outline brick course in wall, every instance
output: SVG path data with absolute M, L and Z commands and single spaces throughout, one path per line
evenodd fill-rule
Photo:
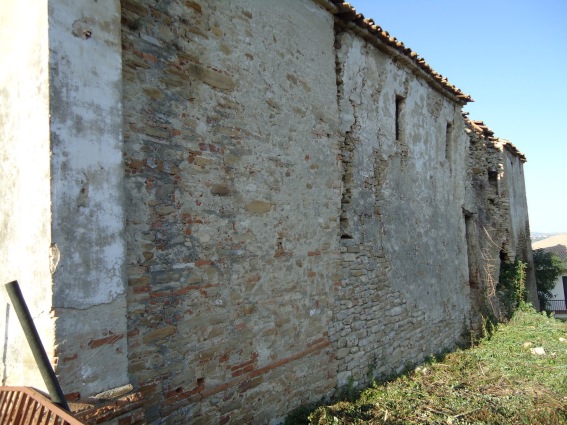
M 315 4 L 271 6 L 262 2 L 204 2 L 198 3 L 140 1 L 123 3 L 123 34 L 126 185 L 128 189 L 129 341 L 130 374 L 144 396 L 148 422 L 165 417 L 183 422 L 189 417 L 209 423 L 233 421 L 261 423 L 284 414 L 301 403 L 312 401 L 332 392 L 336 382 L 335 356 L 328 336 L 333 296 L 331 282 L 339 280 L 338 216 L 340 193 L 332 16 Z M 276 29 L 282 20 L 293 23 L 283 33 Z
M 61 123 L 52 134 L 51 174 L 60 178 L 42 186 L 44 193 L 65 194 L 51 203 L 51 213 L 66 212 L 51 223 L 53 243 L 45 248 L 44 268 L 50 265 L 54 281 L 41 279 L 41 299 L 55 300 L 42 310 L 52 312 L 54 364 L 70 401 L 83 404 L 78 414 L 85 423 L 140 424 L 281 423 L 286 414 L 302 404 L 329 398 L 346 385 L 361 386 L 420 362 L 428 356 L 457 346 L 480 322 L 486 309 L 500 309 L 493 289 L 502 257 L 532 261 L 521 155 L 510 143 L 495 138 L 483 124 L 462 118 L 461 107 L 471 99 L 430 68 L 424 60 L 341 0 L 125 0 L 101 7 L 101 2 L 53 0 L 37 19 L 50 24 L 49 48 L 51 117 Z M 84 281 L 73 277 L 75 263 L 91 271 Z M 9 340 L 11 357 L 17 350 L 15 340 Z M 10 150 L 22 145 L 11 136 Z

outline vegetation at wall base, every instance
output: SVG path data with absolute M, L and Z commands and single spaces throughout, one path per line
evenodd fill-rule
M 499 297 L 505 308 L 505 317 L 510 318 L 516 309 L 526 301 L 526 294 L 525 285 L 527 264 L 517 259 L 513 263 L 501 262 L 499 281 L 497 287 Z
M 374 383 L 372 387 L 361 392 L 358 398 L 352 401 L 339 401 L 333 404 L 296 412 L 287 419 L 287 424 L 461 424 L 567 424 L 567 324 L 536 312 L 531 307 L 523 305 L 507 324 L 500 324 L 490 339 L 484 339 L 475 347 L 448 354 L 441 360 L 432 357 L 428 362 L 397 378 L 383 383 Z

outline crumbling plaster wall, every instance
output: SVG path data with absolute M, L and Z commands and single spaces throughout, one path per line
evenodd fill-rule
M 336 302 L 330 334 L 335 344 L 339 366 L 338 385 L 344 385 L 351 380 L 356 384 L 364 383 L 375 376 L 383 376 L 402 370 L 406 364 L 419 362 L 429 355 L 454 346 L 467 329 L 470 309 L 464 223 L 461 207 L 464 203 L 465 153 L 464 123 L 461 116 L 460 105 L 445 98 L 406 68 L 361 38 L 347 31 L 338 33 L 336 42 L 341 131 L 345 138 L 342 148 L 344 181 L 341 221 L 341 259 L 343 279 L 336 289 Z
M 0 377 L 2 385 L 33 385 L 39 388 L 45 388 L 4 286 L 8 282 L 18 280 L 31 314 L 34 319 L 46 350 L 51 353 L 54 345 L 53 321 L 50 315 L 51 299 L 51 278 L 49 261 L 50 241 L 49 129 L 48 110 L 49 99 L 48 80 L 47 6 L 34 1 L 6 0 L 0 3 L 0 50 L 2 54 L 2 64 L 0 68 L 0 286 Z
M 131 377 L 144 393 L 148 422 L 167 416 L 169 421 L 266 423 L 303 403 L 313 401 L 331 393 L 336 383 L 336 365 L 334 352 L 327 334 L 333 306 L 332 282 L 340 281 L 338 232 L 341 192 L 333 24 L 332 16 L 313 2 L 248 0 L 232 1 L 182 2 L 122 1 L 124 66 L 125 150 L 127 200 L 129 361 Z
M 275 422 L 299 404 L 321 399 L 345 384 L 361 385 L 376 376 L 389 375 L 436 352 L 455 346 L 468 327 L 475 295 L 473 278 L 482 268 L 487 245 L 497 239 L 495 255 L 505 246 L 508 254 L 523 252 L 529 236 L 521 163 L 512 151 L 499 149 L 485 156 L 488 145 L 467 139 L 459 101 L 435 90 L 416 69 L 341 26 L 316 2 L 129 0 L 105 2 L 50 0 L 47 11 L 24 3 L 2 3 L 2 34 L 16 69 L 1 68 L 1 100 L 19 107 L 1 111 L 2 159 L 18 172 L 2 173 L 2 189 L 2 275 L 6 281 L 18 278 L 32 295 L 31 308 L 41 324 L 65 391 L 81 398 L 131 381 L 144 397 L 144 418 L 153 423 Z M 21 352 L 12 343 L 24 345 L 7 308 L 8 325 L 3 330 L 3 381 L 13 373 L 5 366 Z M 33 9 L 34 29 L 23 34 L 18 23 Z M 490 239 L 481 235 L 485 225 L 498 230 Z M 488 171 L 496 167 L 501 178 L 495 184 Z M 33 227 L 14 222 L 28 214 Z M 22 100 L 34 100 L 34 109 Z M 20 252 L 32 259 L 32 268 Z
M 535 271 L 533 265 L 533 255 L 531 247 L 531 243 L 527 197 L 523 164 L 526 160 L 516 149 L 511 143 L 506 140 L 500 139 L 502 153 L 503 175 L 500 186 L 503 194 L 508 200 L 509 204 L 509 236 L 508 249 L 510 258 L 517 258 L 528 265 L 526 272 L 526 286 L 528 301 L 537 309 L 539 309 L 539 304 L 535 279 Z
M 122 145 L 122 69 L 119 1 L 94 2 L 89 0 L 49 0 L 49 55 L 52 219 L 51 230 L 53 249 L 59 261 L 53 267 L 53 312 L 56 318 L 55 326 L 57 370 L 64 391 L 84 397 L 128 383 L 127 368 L 126 323 L 124 208 Z
M 495 138 L 490 130 L 482 124 L 472 122 L 467 119 L 466 131 L 468 138 L 466 201 L 465 199 L 467 244 L 469 253 L 469 279 L 471 288 L 472 312 L 472 330 L 480 333 L 483 319 L 489 318 L 504 319 L 506 315 L 506 310 L 498 291 L 500 268 L 503 261 L 512 262 L 517 259 L 527 263 L 526 288 L 528 292 L 528 299 L 534 307 L 538 308 L 532 253 L 530 244 L 529 223 L 523 167 L 526 158 L 515 149 L 506 148 L 511 145 L 508 141 Z

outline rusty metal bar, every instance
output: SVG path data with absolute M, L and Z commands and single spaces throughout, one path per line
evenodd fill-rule
M 24 299 L 17 281 L 13 281 L 5 285 L 15 311 L 18 317 L 23 330 L 50 396 L 53 402 L 69 412 L 69 407 L 55 373 L 43 346 L 38 333 Z

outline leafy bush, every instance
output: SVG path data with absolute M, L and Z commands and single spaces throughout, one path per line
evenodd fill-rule
M 553 298 L 551 290 L 552 291 L 555 286 L 557 278 L 566 271 L 565 266 L 557 255 L 552 252 L 547 252 L 542 249 L 537 249 L 533 251 L 534 265 L 538 295 L 546 300 Z
M 499 284 L 497 288 L 501 296 L 500 297 L 506 308 L 508 317 L 510 317 L 517 308 L 525 304 L 526 296 L 525 284 L 527 263 L 521 261 L 516 259 L 513 263 L 502 262 L 500 270 Z

